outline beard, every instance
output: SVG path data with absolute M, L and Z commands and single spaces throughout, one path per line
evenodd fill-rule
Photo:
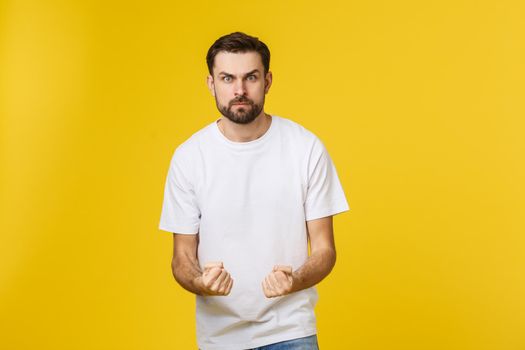
M 248 124 L 255 120 L 260 113 L 262 112 L 264 103 L 264 94 L 262 104 L 256 104 L 251 100 L 244 96 L 241 96 L 230 101 L 227 106 L 220 104 L 216 97 L 216 104 L 218 109 L 222 115 L 231 121 L 238 124 Z M 239 103 L 245 103 L 246 105 L 235 107 L 237 110 L 233 111 L 234 105 Z

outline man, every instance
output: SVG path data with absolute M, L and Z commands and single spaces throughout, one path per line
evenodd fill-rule
M 314 309 L 318 294 L 313 286 L 320 282 L 333 268 L 336 257 L 331 216 L 350 209 L 330 158 L 324 146 L 315 135 L 291 120 L 264 113 L 264 101 L 272 83 L 272 74 L 269 70 L 270 53 L 266 45 L 254 37 L 237 32 L 219 38 L 210 48 L 207 55 L 209 74 L 207 84 L 222 116 L 193 135 L 174 151 L 167 177 L 160 229 L 174 233 L 174 251 L 172 265 L 173 275 L 181 286 L 196 295 L 197 338 L 199 347 L 204 350 L 277 349 L 318 349 Z

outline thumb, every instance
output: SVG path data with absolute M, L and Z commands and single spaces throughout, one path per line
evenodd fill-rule
M 274 273 L 276 271 L 281 271 L 287 274 L 292 274 L 292 267 L 288 265 L 275 265 L 273 269 Z
M 212 269 L 213 268 L 223 268 L 223 262 L 209 262 L 204 265 L 204 271 L 208 271 Z

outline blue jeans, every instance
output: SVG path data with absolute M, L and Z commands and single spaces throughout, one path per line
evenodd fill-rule
M 316 334 L 311 336 L 285 341 L 267 345 L 253 349 L 251 350 L 319 350 L 317 340 Z

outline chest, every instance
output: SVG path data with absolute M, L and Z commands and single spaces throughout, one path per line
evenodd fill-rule
M 226 154 L 219 157 L 205 157 L 202 161 L 197 177 L 196 196 L 202 213 L 217 209 L 229 208 L 233 210 L 260 209 L 272 210 L 303 205 L 306 194 L 306 182 L 305 171 L 301 157 L 285 150 L 276 150 L 272 152 L 262 152 L 255 154 Z

